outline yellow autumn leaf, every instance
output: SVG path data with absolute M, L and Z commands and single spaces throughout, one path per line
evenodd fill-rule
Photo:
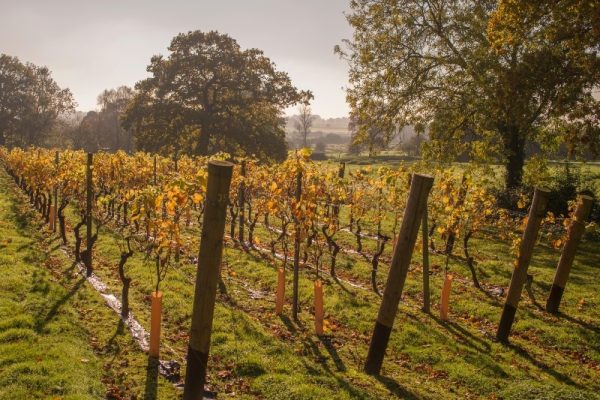
M 202 201 L 203 200 L 203 196 L 199 193 L 194 193 L 193 197 L 192 195 L 192 200 L 194 204 L 200 204 Z

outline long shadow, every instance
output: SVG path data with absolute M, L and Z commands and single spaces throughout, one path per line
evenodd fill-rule
M 320 342 L 324 345 L 331 358 L 334 362 L 336 367 L 339 372 L 343 372 L 348 371 L 343 361 L 339 356 L 335 347 L 333 343 L 333 338 L 328 336 L 324 336 L 320 335 L 319 338 Z
M 464 344 L 470 347 L 479 352 L 489 354 L 491 350 L 491 345 L 485 340 L 476 336 L 464 328 L 457 324 L 449 321 L 443 321 L 431 313 L 430 317 L 434 321 L 441 327 L 448 331 L 448 332 L 454 336 Z M 416 319 L 416 318 L 411 316 L 411 318 Z
M 314 341 L 310 338 L 306 338 L 303 342 L 306 351 L 312 354 L 321 368 L 321 369 L 316 368 L 315 365 L 311 365 L 303 359 L 302 362 L 306 369 L 313 375 L 322 375 L 324 371 L 329 376 L 335 379 L 339 387 L 339 389 L 345 391 L 351 398 L 362 399 L 366 398 L 367 396 L 360 386 L 356 387 L 350 382 L 348 382 L 329 368 L 326 362 L 327 358 L 320 350 Z M 407 396 L 404 398 L 417 398 L 411 393 L 412 397 Z
M 392 379 L 381 375 L 374 376 L 380 382 L 391 392 L 395 394 L 398 398 L 409 399 L 420 399 L 415 394 L 402 387 L 399 383 Z
M 595 333 L 600 335 L 600 326 L 594 325 L 574 317 L 570 316 L 569 315 L 559 311 L 559 312 L 557 316 L 577 325 L 579 325 L 581 328 L 589 330 Z
M 578 387 L 580 386 L 569 377 L 553 369 L 547 364 L 535 358 L 526 350 L 520 346 L 512 343 L 508 343 L 504 345 L 511 349 L 517 354 L 531 363 L 538 368 L 554 377 L 556 379 L 568 385 Z
M 115 332 L 107 342 L 105 346 L 105 348 L 112 349 L 115 341 L 117 337 L 118 336 L 123 334 L 125 325 L 122 319 L 120 318 L 119 317 L 117 328 Z
M 472 333 L 467 330 L 463 327 L 456 323 L 451 321 L 447 322 L 442 321 L 435 317 L 432 317 L 439 325 L 445 327 L 448 331 L 452 333 L 456 336 L 460 338 L 478 351 L 485 353 L 490 353 L 491 349 L 490 343 L 484 339 L 478 337 Z M 477 342 L 481 347 L 476 344 Z
M 146 377 L 144 395 L 144 400 L 156 400 L 158 393 L 158 382 L 159 366 L 159 362 L 156 358 L 148 356 L 146 371 Z
M 59 310 L 61 306 L 65 304 L 83 285 L 87 279 L 85 277 L 81 277 L 68 293 L 67 293 L 54 304 L 50 309 L 46 315 L 43 320 L 37 319 L 35 326 L 36 332 L 41 333 L 44 327 L 55 317 Z
M 298 327 L 297 326 L 290 318 L 285 315 L 281 314 L 283 315 L 279 315 L 280 320 L 281 320 L 286 327 L 290 333 L 295 333 L 298 331 Z
M 331 279 L 345 292 L 352 297 L 356 297 L 356 293 L 353 292 L 344 285 L 337 276 L 331 276 Z

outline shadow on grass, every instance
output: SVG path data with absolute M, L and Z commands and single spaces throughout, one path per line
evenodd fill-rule
M 544 372 L 552 376 L 559 381 L 568 385 L 578 387 L 580 386 L 569 377 L 557 371 L 552 368 L 547 364 L 535 358 L 526 350 L 520 346 L 512 343 L 506 343 L 505 346 L 510 349 L 523 358 Z
M 302 361 L 307 371 L 314 375 L 327 375 L 335 380 L 340 390 L 345 392 L 352 398 L 361 399 L 368 398 L 368 396 L 361 387 L 355 387 L 352 383 L 345 380 L 343 376 L 331 370 L 327 364 L 328 357 L 322 353 L 317 344 L 312 337 L 306 337 L 303 342 L 305 353 L 312 355 L 321 368 L 315 366 L 310 364 L 304 359 Z M 414 399 L 418 398 L 412 393 L 407 391 L 394 381 L 392 379 L 382 378 L 388 382 L 384 384 L 388 390 L 401 398 Z M 337 354 L 337 351 L 331 346 L 336 357 L 338 358 L 341 365 L 332 357 L 338 371 L 342 373 L 346 371 L 346 367 Z M 319 340 L 323 343 L 323 339 L 328 340 L 320 336 Z M 330 351 L 327 344 L 324 343 L 327 350 Z
M 488 354 L 491 350 L 491 346 L 489 342 L 484 339 L 478 337 L 473 334 L 458 324 L 450 321 L 444 321 L 432 314 L 431 319 L 435 321 L 439 326 L 445 329 L 463 343 L 477 351 Z
M 356 297 L 356 293 L 353 292 L 345 286 L 339 278 L 340 277 L 334 276 L 329 276 L 331 277 L 327 279 L 329 280 L 327 281 L 332 280 L 345 292 L 350 296 L 352 297 Z
M 304 325 L 299 321 L 296 323 L 291 320 L 288 316 L 281 314 L 283 315 L 279 315 L 279 317 L 283 324 L 285 325 L 289 332 L 293 334 L 298 332 L 299 328 L 302 330 L 304 329 Z
M 556 315 L 559 317 L 565 319 L 565 320 L 577 325 L 584 329 L 589 330 L 599 335 L 600 335 L 600 326 L 591 324 L 575 317 L 570 316 L 559 311 L 560 312 Z
M 35 328 L 36 332 L 41 333 L 46 325 L 56 316 L 60 308 L 73 297 L 78 290 L 82 287 L 86 280 L 86 277 L 81 277 L 71 289 L 71 290 L 58 300 L 50 309 L 46 315 L 43 319 L 39 318 L 36 321 Z M 38 316 L 41 317 L 41 315 Z
M 159 369 L 159 362 L 157 358 L 152 357 L 148 356 L 146 371 L 146 377 L 144 393 L 144 400 L 156 400 L 157 398 L 158 379 Z
M 334 338 L 329 336 L 324 336 L 323 335 L 319 336 L 320 343 L 322 343 L 329 354 L 339 372 L 343 372 L 348 371 L 343 361 L 340 357 L 334 345 Z
M 419 399 L 414 393 L 409 391 L 403 387 L 397 382 L 391 378 L 380 375 L 374 377 L 388 389 L 388 390 L 399 398 L 406 399 Z

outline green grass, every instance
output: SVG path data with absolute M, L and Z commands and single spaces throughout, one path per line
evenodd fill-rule
M 52 397 L 66 399 L 100 398 L 104 393 L 101 377 L 102 373 L 101 364 L 93 353 L 85 327 L 78 320 L 77 312 L 72 303 L 72 293 L 54 282 L 45 266 L 46 256 L 39 246 L 38 240 L 31 236 L 23 216 L 26 211 L 17 209 L 17 205 L 7 192 L 7 177 L 3 172 L 0 176 L 0 239 L 0 269 L 2 276 L 0 280 L 0 399 L 24 399 Z
M 600 283 L 596 278 L 600 264 L 598 244 L 587 240 L 580 248 L 558 317 L 548 315 L 523 294 L 509 347 L 493 341 L 504 299 L 472 287 L 468 279 L 468 271 L 460 257 L 450 258 L 449 268 L 457 278 L 453 284 L 450 322 L 439 321 L 437 307 L 443 276 L 444 257 L 432 256 L 432 315 L 421 313 L 421 272 L 419 251 L 415 253 L 381 376 L 371 377 L 361 372 L 380 298 L 371 291 L 325 279 L 325 316 L 332 328 L 321 338 L 313 334 L 312 308 L 313 270 L 303 269 L 300 281 L 301 318 L 298 324 L 274 314 L 274 291 L 276 284 L 276 268 L 282 262 L 263 257 L 255 251 L 246 252 L 228 242 L 223 259 L 223 286 L 217 300 L 209 366 L 209 386 L 222 397 L 283 399 L 450 398 L 557 399 L 594 399 L 600 388 Z M 147 361 L 126 333 L 118 333 L 118 320 L 86 285 L 81 285 L 74 297 L 80 323 L 101 344 L 92 346 L 103 381 L 112 379 L 120 390 L 140 396 L 158 384 L 158 399 L 176 398 L 171 385 L 148 374 Z M 183 262 L 172 267 L 161 287 L 164 294 L 163 339 L 162 358 L 184 362 L 196 265 Z M 481 281 L 488 287 L 499 286 L 506 287 L 510 278 L 513 256 L 507 244 L 490 235 L 472 238 L 472 247 Z M 133 313 L 145 326 L 149 326 L 149 296 L 155 284 L 152 267 L 139 252 L 127 264 L 127 274 L 132 277 L 131 304 Z M 121 293 L 116 267 L 119 254 L 119 235 L 108 226 L 101 230 L 95 253 L 95 271 L 114 293 Z M 534 295 L 539 305 L 544 303 L 559 254 L 556 250 L 538 244 L 529 270 L 534 276 Z M 57 239 L 51 235 L 41 243 L 50 249 L 52 277 L 68 289 L 78 281 L 68 273 L 71 263 L 56 249 Z M 340 254 L 339 274 L 344 279 L 369 287 L 370 265 L 357 257 Z M 197 227 L 192 225 L 186 233 L 193 242 L 192 250 L 196 253 L 199 234 Z M 286 315 L 290 314 L 291 274 L 288 273 Z M 384 283 L 389 268 L 382 262 L 378 282 Z M 348 247 L 354 244 L 352 235 L 344 234 L 343 242 Z M 261 227 L 257 233 L 264 244 L 267 240 L 267 232 Z M 118 367 L 118 373 L 107 373 L 107 365 Z M 69 221 L 75 222 L 74 210 L 69 209 Z M 373 245 L 365 240 L 366 249 Z
M 59 247 L 58 238 L 45 235 L 44 227 L 3 170 L 0 175 L 0 268 L 2 275 L 0 282 L 0 399 L 115 399 L 130 398 L 163 399 L 176 398 L 178 392 L 169 382 L 157 376 L 157 369 L 137 347 L 115 313 L 107 307 L 98 293 L 90 287 L 74 269 L 74 265 Z

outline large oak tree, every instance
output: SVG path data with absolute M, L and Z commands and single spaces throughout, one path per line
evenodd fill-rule
M 51 76 L 50 70 L 46 67 L 40 67 L 30 63 L 23 63 L 16 57 L 0 54 L 0 145 L 18 146 L 38 145 L 43 144 L 44 140 L 55 124 L 61 114 L 74 110 L 75 104 L 70 89 L 61 89 Z
M 559 120 L 580 123 L 597 121 L 597 102 L 591 94 L 600 77 L 600 65 L 597 26 L 598 2 L 575 1 L 473 0 L 352 0 L 348 21 L 355 30 L 352 39 L 336 50 L 350 61 L 350 87 L 346 95 L 353 112 L 365 133 L 372 125 L 391 133 L 400 126 L 421 124 L 426 127 L 430 138 L 426 154 L 437 159 L 451 159 L 466 151 L 474 158 L 500 158 L 507 167 L 506 188 L 520 187 L 525 157 L 526 142 L 544 140 L 542 135 L 560 133 L 569 139 L 568 131 L 546 129 L 549 122 Z
M 143 150 L 197 154 L 207 154 L 217 151 L 235 152 L 241 150 L 263 157 L 284 158 L 286 154 L 283 108 L 309 99 L 312 94 L 295 89 L 285 72 L 277 71 L 274 64 L 258 49 L 242 50 L 236 41 L 227 35 L 213 31 L 209 32 L 195 31 L 177 35 L 170 44 L 168 57 L 153 56 L 147 70 L 152 76 L 136 84 L 136 94 L 125 114 L 124 125 L 133 129 L 138 148 Z

